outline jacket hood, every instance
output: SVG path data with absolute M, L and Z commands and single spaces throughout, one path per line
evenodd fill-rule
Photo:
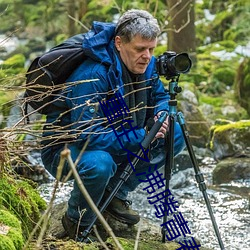
M 85 51 L 86 55 L 95 60 L 108 65 L 112 64 L 112 60 L 111 58 L 113 55 L 114 42 L 113 40 L 115 33 L 115 24 L 111 23 L 107 23 L 94 21 L 91 30 L 85 34 L 85 35 L 82 46 Z

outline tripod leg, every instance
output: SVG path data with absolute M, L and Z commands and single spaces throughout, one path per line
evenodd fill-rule
M 199 188 L 203 195 L 209 214 L 218 240 L 221 250 L 225 249 L 222 241 L 218 227 L 213 213 L 212 209 L 206 190 L 206 184 L 205 184 L 203 175 L 200 170 L 198 164 L 197 160 L 194 153 L 190 140 L 188 131 L 187 130 L 183 114 L 180 112 L 178 112 L 177 115 L 178 120 L 184 137 L 189 155 L 194 168 L 196 180 L 199 186 Z
M 112 200 L 115 196 L 118 191 L 123 184 L 129 177 L 133 172 L 133 170 L 129 163 L 122 174 L 121 174 L 119 182 L 117 184 L 110 194 L 106 200 L 102 205 L 100 209 L 99 208 L 100 213 L 104 213 L 103 212 L 108 206 Z M 88 236 L 92 229 L 92 228 L 96 222 L 97 218 L 97 215 L 95 215 L 95 216 L 90 224 L 85 230 L 82 234 L 83 240 L 82 238 L 83 242 Z M 139 160 L 138 158 L 134 158 L 132 162 L 133 167 L 134 165 L 135 167 Z M 143 155 L 143 153 L 141 149 L 138 153 L 139 156 Z
M 164 172 L 165 176 L 164 176 L 166 181 L 165 184 L 165 190 L 166 192 L 169 188 L 170 181 L 172 173 L 172 171 L 174 163 L 174 128 L 175 118 L 174 114 L 170 114 L 168 118 L 169 120 L 169 129 L 167 137 L 165 141 L 167 150 L 166 153 L 166 159 Z M 166 241 L 166 228 L 164 225 L 162 228 L 162 242 L 165 243 Z M 167 222 L 167 214 L 165 214 L 163 218 L 163 224 Z

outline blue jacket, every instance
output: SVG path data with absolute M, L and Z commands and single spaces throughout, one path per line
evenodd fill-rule
M 111 127 L 107 127 L 107 120 L 99 104 L 106 96 L 108 91 L 112 91 L 124 95 L 121 64 L 114 51 L 114 39 L 115 25 L 110 23 L 94 22 L 92 28 L 85 36 L 83 43 L 83 47 L 88 57 L 72 74 L 67 81 L 68 87 L 62 92 L 64 101 L 57 101 L 53 110 L 47 117 L 47 123 L 57 127 L 64 128 L 61 132 L 54 127 L 57 131 L 45 131 L 44 136 L 57 136 L 62 132 L 61 138 L 69 137 L 75 143 L 82 147 L 88 138 L 88 150 L 103 150 L 116 155 L 125 154 L 124 147 L 135 152 L 145 136 L 145 131 L 142 127 L 135 130 L 136 134 L 132 131 L 125 135 L 121 135 L 122 131 L 115 134 Z M 147 91 L 148 100 L 147 107 L 154 107 L 154 115 L 160 111 L 168 109 L 169 94 L 165 92 L 162 82 L 160 81 L 155 69 L 155 58 L 153 57 L 145 73 L 148 87 L 150 87 Z M 63 112 L 60 110 L 65 108 L 70 111 Z

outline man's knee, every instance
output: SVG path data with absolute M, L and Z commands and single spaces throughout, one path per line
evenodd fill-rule
M 111 178 L 115 173 L 117 168 L 115 163 L 114 162 L 112 157 L 108 152 L 102 151 L 86 151 L 83 155 L 77 167 L 78 169 L 79 174 L 84 176 L 85 177 L 90 179 L 93 178 L 96 180 L 98 179 L 102 180 Z

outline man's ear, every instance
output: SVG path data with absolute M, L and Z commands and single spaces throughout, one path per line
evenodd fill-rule
M 122 42 L 120 36 L 116 36 L 115 39 L 115 45 L 117 50 L 120 51 L 121 44 Z

